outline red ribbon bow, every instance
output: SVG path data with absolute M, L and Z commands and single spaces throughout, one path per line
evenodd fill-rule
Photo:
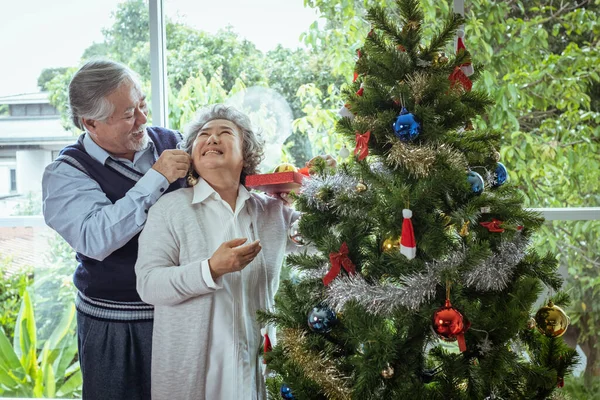
M 355 155 L 358 155 L 358 160 L 361 161 L 368 156 L 368 144 L 370 137 L 370 130 L 363 134 L 360 134 L 357 130 L 356 135 L 356 146 L 354 152 Z
M 504 223 L 503 222 L 494 218 L 491 222 L 480 222 L 480 225 L 486 228 L 491 232 L 498 233 L 504 232 L 504 229 L 499 226 Z
M 332 266 L 328 273 L 323 277 L 323 281 L 324 285 L 328 286 L 339 274 L 342 266 L 346 270 L 349 275 L 354 275 L 356 272 L 354 265 L 348 256 L 349 252 L 346 242 L 341 245 L 339 253 L 330 253 L 329 257 L 331 262 Z
M 451 82 L 451 87 L 453 88 L 456 86 L 457 82 L 461 84 L 465 91 L 471 91 L 472 87 L 472 83 L 470 79 L 465 74 L 460 67 L 456 66 L 454 70 L 449 77 L 449 79 Z

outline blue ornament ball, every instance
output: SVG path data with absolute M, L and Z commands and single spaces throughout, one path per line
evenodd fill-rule
M 498 187 L 502 185 L 507 181 L 508 177 L 508 172 L 506 168 L 502 163 L 498 162 L 495 171 L 496 178 L 494 182 L 493 186 Z
M 285 399 L 294 400 L 295 398 L 292 393 L 291 388 L 286 384 L 282 384 L 280 391 L 281 398 Z
M 336 323 L 337 319 L 335 313 L 330 309 L 324 306 L 320 305 L 321 306 L 314 307 L 308 316 L 308 324 L 311 330 L 317 333 L 327 333 L 331 331 L 333 325 Z
M 467 175 L 467 180 L 471 186 L 471 188 L 474 193 L 479 195 L 479 194 L 483 193 L 484 189 L 484 181 L 480 174 L 477 174 L 479 173 L 473 171 L 469 171 Z
M 411 141 L 417 138 L 421 131 L 421 124 L 417 121 L 412 113 L 409 113 L 405 107 L 403 107 L 400 114 L 396 119 L 393 125 L 393 128 L 396 136 L 401 140 L 405 142 Z

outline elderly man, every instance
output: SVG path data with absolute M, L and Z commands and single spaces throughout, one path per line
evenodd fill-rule
M 124 65 L 110 61 L 89 61 L 77 71 L 69 86 L 70 110 L 74 124 L 84 131 L 75 144 L 65 147 L 55 161 L 46 168 L 43 178 L 43 211 L 46 223 L 60 234 L 76 251 L 79 264 L 74 275 L 74 283 L 78 290 L 76 300 L 80 363 L 83 376 L 83 399 L 150 399 L 150 368 L 153 321 L 153 307 L 141 301 L 137 293 L 134 269 L 138 254 L 138 237 L 146 221 L 149 209 L 164 194 L 182 187 L 191 160 L 186 152 L 175 149 L 182 136 L 177 132 L 155 127 L 147 127 L 147 103 L 136 74 Z

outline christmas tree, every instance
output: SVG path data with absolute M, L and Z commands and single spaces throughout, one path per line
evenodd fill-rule
M 577 360 L 576 352 L 565 345 L 561 337 L 569 322 L 561 307 L 569 299 L 560 291 L 561 281 L 553 254 L 539 255 L 530 245 L 531 236 L 544 221 L 538 214 L 523 208 L 521 195 L 507 180 L 507 171 L 499 159 L 500 134 L 487 129 L 474 129 L 471 121 L 484 114 L 491 101 L 486 94 L 471 88 L 481 68 L 473 68 L 461 28 L 465 21 L 460 14 L 448 14 L 440 30 L 425 42 L 423 37 L 423 14 L 417 0 L 398 0 L 396 9 L 372 7 L 367 16 L 372 28 L 358 52 L 353 84 L 345 90 L 346 103 L 336 128 L 355 151 L 332 168 L 323 163 L 313 167 L 296 199 L 296 208 L 304 213 L 289 237 L 308 250 L 287 257 L 287 264 L 297 272 L 295 280 L 283 281 L 276 298 L 276 309 L 259 315 L 263 321 L 277 326 L 277 345 L 266 349 L 265 358 L 271 373 L 267 383 L 271 398 L 303 399 L 544 399 L 554 396 Z M 534 305 L 545 288 L 551 292 L 544 308 Z M 458 37 L 455 55 L 442 53 Z

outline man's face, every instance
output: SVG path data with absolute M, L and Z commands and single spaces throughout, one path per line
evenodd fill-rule
M 145 148 L 148 142 L 148 138 L 145 126 L 147 119 L 147 105 L 145 101 L 145 95 L 138 90 L 135 85 L 129 82 L 125 82 L 105 98 L 114 106 L 114 111 L 105 121 L 89 120 L 84 121 L 92 138 L 97 144 L 108 152 L 116 156 L 133 160 L 134 153 Z
M 233 122 L 222 119 L 216 119 L 208 122 L 201 128 L 193 144 L 192 157 L 195 170 L 202 176 L 204 172 L 213 169 L 224 169 L 239 177 L 243 168 L 242 132 Z

